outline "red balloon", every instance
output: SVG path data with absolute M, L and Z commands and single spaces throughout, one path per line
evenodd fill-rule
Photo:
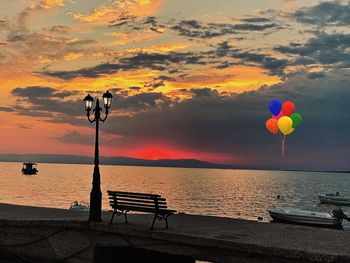
M 266 127 L 269 132 L 273 134 L 277 134 L 279 130 L 278 126 L 277 122 L 278 123 L 277 119 L 271 118 L 266 121 Z
M 295 110 L 295 105 L 291 101 L 287 101 L 282 104 L 282 111 L 284 115 L 285 116 L 289 116 L 293 114 Z

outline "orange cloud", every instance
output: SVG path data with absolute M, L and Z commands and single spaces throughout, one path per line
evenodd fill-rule
M 54 8 L 60 6 L 64 6 L 64 0 L 41 0 L 37 5 L 36 3 L 35 8 L 49 9 Z
M 206 87 L 215 88 L 221 91 L 240 93 L 246 91 L 255 90 L 259 88 L 263 85 L 270 85 L 278 83 L 282 80 L 277 76 L 271 76 L 267 74 L 265 70 L 257 67 L 235 65 L 235 66 L 224 69 L 201 69 L 193 70 L 189 75 L 182 78 L 178 78 L 176 82 L 171 83 L 173 88 L 181 88 L 188 87 L 195 88 Z M 169 91 L 170 87 L 163 87 L 158 90 Z
M 150 30 L 148 31 L 137 31 L 132 33 L 110 32 L 109 32 L 104 35 L 110 36 L 117 39 L 118 40 L 113 40 L 110 44 L 106 44 L 104 45 L 110 47 L 126 45 L 132 43 L 140 43 L 144 41 L 151 40 L 149 39 L 155 40 L 155 39 L 160 37 L 160 34 Z
M 188 48 L 188 45 L 184 43 L 180 43 L 174 44 L 168 43 L 170 44 L 163 44 L 151 46 L 152 47 L 140 48 L 128 49 L 127 52 L 132 53 L 141 53 L 139 52 L 148 53 L 169 53 L 169 52 Z
M 104 4 L 87 13 L 81 13 L 71 14 L 74 20 L 82 22 L 91 23 L 98 25 L 105 24 L 109 22 L 114 21 L 120 17 L 124 16 L 127 14 L 138 17 L 148 16 L 152 14 L 160 8 L 161 4 L 161 0 L 139 0 L 133 1 L 129 0 L 123 1 L 119 1 L 115 0 L 111 5 Z
M 83 53 L 81 52 L 71 52 L 63 56 L 63 59 L 67 61 L 77 60 L 76 59 L 83 56 Z

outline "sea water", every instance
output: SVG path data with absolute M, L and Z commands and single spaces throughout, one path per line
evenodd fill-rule
M 269 220 L 267 209 L 273 206 L 285 206 L 316 211 L 331 212 L 336 206 L 319 204 L 317 196 L 318 193 L 330 193 L 338 191 L 342 195 L 350 196 L 350 174 L 341 173 L 251 170 L 217 169 L 180 168 L 120 166 L 106 166 L 100 165 L 101 179 L 101 190 L 103 194 L 103 209 L 108 210 L 108 199 L 106 191 L 111 190 L 152 193 L 160 194 L 167 199 L 169 207 L 183 213 L 219 216 L 256 220 L 260 217 L 265 221 Z M 61 208 L 69 208 L 72 201 L 82 201 L 89 202 L 92 181 L 93 165 L 38 163 L 39 174 L 28 176 L 21 173 L 22 163 L 0 163 L 0 202 L 14 204 Z M 342 207 L 345 213 L 350 215 L 350 207 Z

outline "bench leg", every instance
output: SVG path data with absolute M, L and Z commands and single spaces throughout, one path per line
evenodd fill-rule
M 127 217 L 127 212 L 129 211 L 127 211 L 123 212 L 123 213 L 125 220 L 125 222 L 123 223 L 128 224 Z
M 157 220 L 158 215 L 156 213 L 155 215 L 150 229 L 153 230 L 154 225 L 156 218 Z
M 117 211 L 113 211 L 113 213 L 110 221 L 109 224 L 112 224 L 113 219 L 116 212 Z
M 164 216 L 164 218 L 166 222 L 166 229 L 170 228 L 168 226 L 168 216 Z

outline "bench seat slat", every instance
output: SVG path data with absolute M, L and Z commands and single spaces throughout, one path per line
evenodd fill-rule
M 133 200 L 143 202 L 154 202 L 154 200 L 157 200 L 159 202 L 166 202 L 166 199 L 164 198 L 144 198 L 134 197 L 118 196 L 110 196 L 109 199 L 112 200 L 116 200 L 114 199 L 121 200 Z
M 155 204 L 143 203 L 128 202 L 124 201 L 120 201 L 116 202 L 109 202 L 109 203 L 111 206 L 126 205 L 124 204 L 136 206 L 151 207 L 155 208 Z M 158 207 L 161 208 L 167 208 L 167 204 L 158 204 Z
M 127 197 L 135 198 L 144 199 L 150 199 L 161 198 L 161 196 L 155 195 L 141 195 L 125 194 L 108 194 L 111 196 Z
M 121 195 L 139 196 L 147 196 L 145 197 L 149 196 L 162 197 L 158 194 L 141 193 L 127 192 L 119 191 L 108 191 L 107 190 L 108 194 L 114 195 L 114 194 L 122 196 Z
M 126 206 L 118 206 L 117 209 L 120 210 L 136 211 L 143 212 L 148 212 L 153 213 L 157 212 L 159 214 L 172 214 L 177 212 L 174 210 L 166 209 L 162 209 L 156 210 L 153 208 L 140 207 L 130 206 L 124 205 Z
M 161 197 L 155 196 L 141 196 L 125 195 L 109 195 L 109 199 L 118 198 L 128 198 L 144 200 L 152 200 L 157 199 L 159 201 L 166 201 L 166 199 Z
M 139 204 L 128 202 L 118 202 L 118 204 L 111 204 L 112 207 L 125 206 L 126 204 L 126 206 L 143 207 L 151 208 L 155 209 L 155 205 L 143 204 Z M 167 208 L 167 206 L 163 205 L 161 205 L 160 204 L 159 209 Z
M 119 201 L 124 202 L 133 202 L 138 203 L 151 204 L 155 204 L 155 201 L 153 200 L 147 200 L 141 199 L 141 200 L 130 198 L 122 198 L 118 197 L 115 199 L 110 199 L 109 202 L 116 202 L 114 201 L 121 202 Z M 167 202 L 163 201 L 158 201 L 158 204 L 165 204 L 166 206 Z

